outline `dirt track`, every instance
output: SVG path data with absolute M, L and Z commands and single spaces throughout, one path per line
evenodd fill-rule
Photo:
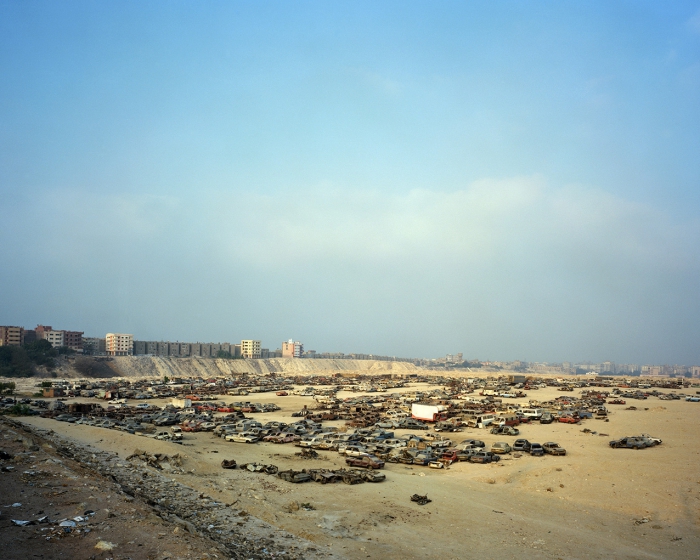
M 1 555 L 4 560 L 25 560 L 31 558 L 100 559 L 115 558 L 151 559 L 155 560 L 205 558 L 229 558 L 221 546 L 205 537 L 189 533 L 183 526 L 163 521 L 146 504 L 123 493 L 113 481 L 96 474 L 79 463 L 57 453 L 56 448 L 26 431 L 0 422 L 0 448 L 12 457 L 2 461 L 3 470 L 0 474 L 0 514 Z M 11 520 L 37 520 L 47 516 L 44 521 L 24 527 L 16 526 Z M 77 516 L 85 517 L 85 521 L 77 523 L 75 527 L 59 527 L 62 520 L 70 521 Z

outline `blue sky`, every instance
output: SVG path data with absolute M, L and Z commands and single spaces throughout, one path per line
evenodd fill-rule
M 32 327 L 38 322 L 100 336 L 109 331 L 132 332 L 140 339 L 220 341 L 254 337 L 273 349 L 291 336 L 313 349 L 429 357 L 460 351 L 471 358 L 679 363 L 700 363 L 700 253 L 700 2 L 390 2 L 378 3 L 276 2 L 0 2 L 0 286 L 0 323 Z

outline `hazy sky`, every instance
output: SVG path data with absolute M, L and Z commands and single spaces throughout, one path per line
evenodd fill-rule
M 272 350 L 292 336 L 309 349 L 427 357 L 462 351 L 467 358 L 700 364 L 700 2 L 617 1 L 583 2 L 126 2 L 0 1 L 0 324 L 84 330 L 88 337 L 126 331 L 143 340 L 224 341 L 257 338 Z

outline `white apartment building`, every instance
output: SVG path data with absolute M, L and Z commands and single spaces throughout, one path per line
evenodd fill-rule
M 133 350 L 134 342 L 132 334 L 114 333 L 107 333 L 105 340 L 105 344 L 106 354 L 110 356 L 126 356 L 133 355 Z
M 260 359 L 261 355 L 261 341 L 257 340 L 241 340 L 241 356 L 244 358 Z
M 56 330 L 48 330 L 43 333 L 43 338 L 50 342 L 53 348 L 59 348 L 65 345 L 64 338 L 64 331 Z

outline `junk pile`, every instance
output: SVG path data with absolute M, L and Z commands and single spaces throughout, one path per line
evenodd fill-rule
M 279 469 L 276 465 L 267 465 L 259 463 L 251 462 L 253 463 L 245 463 L 240 465 L 239 468 L 247 470 L 251 472 L 258 472 L 272 475 L 277 474 Z
M 11 519 L 12 525 L 23 527 L 32 525 L 45 524 L 50 526 L 47 531 L 43 535 L 46 541 L 64 538 L 68 536 L 83 536 L 93 530 L 90 526 L 90 520 L 96 513 L 91 510 L 86 510 L 82 516 L 51 521 L 47 515 L 35 519 L 25 520 L 21 520 Z
M 299 452 L 295 453 L 295 456 L 297 456 L 303 459 L 315 459 L 319 456 L 318 452 L 313 449 L 309 448 L 304 448 Z
M 160 453 L 151 454 L 143 450 L 135 449 L 133 453 L 125 459 L 128 461 L 135 459 L 141 460 L 149 466 L 160 470 L 164 469 L 162 463 L 167 463 L 171 469 L 177 468 L 178 469 L 182 467 L 182 459 L 179 453 L 170 456 L 166 454 Z
M 413 494 L 410 499 L 411 501 L 416 503 L 419 505 L 425 505 L 433 501 L 426 496 L 428 495 L 424 495 L 422 496 L 417 494 Z
M 280 471 L 276 465 L 267 465 L 253 462 L 238 465 L 238 469 L 256 473 L 275 475 L 281 479 L 291 483 L 316 482 L 323 484 L 342 482 L 346 484 L 357 484 L 365 482 L 382 482 L 386 479 L 386 475 L 373 470 L 355 469 L 309 469 Z M 222 460 L 222 468 L 229 469 L 236 469 L 236 460 Z

